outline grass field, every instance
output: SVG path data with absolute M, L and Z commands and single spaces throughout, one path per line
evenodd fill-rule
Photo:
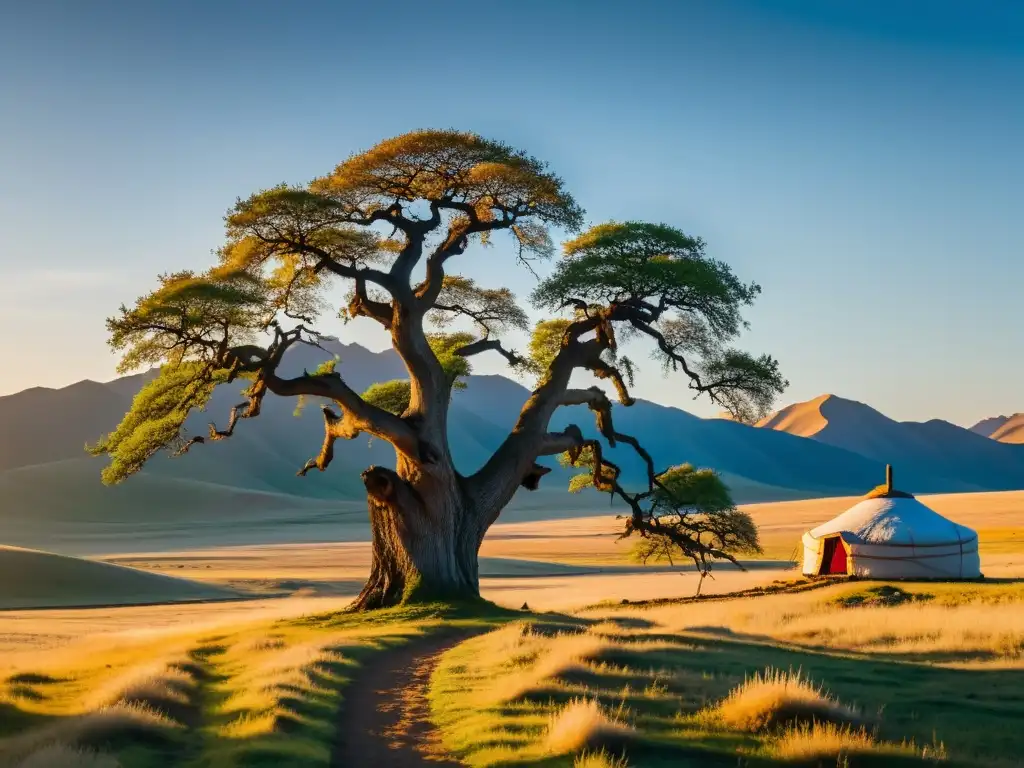
M 446 656 L 432 686 L 434 709 L 446 735 L 446 746 L 472 766 L 568 766 L 584 764 L 580 755 L 603 752 L 587 765 L 617 764 L 610 757 L 625 755 L 624 765 L 901 765 L 941 758 L 955 765 L 1021 765 L 1019 724 L 1024 716 L 1024 583 L 976 586 L 918 585 L 907 592 L 882 584 L 845 584 L 805 591 L 739 599 L 595 609 L 578 614 L 572 628 L 523 621 L 463 644 Z
M 456 627 L 485 628 L 504 617 L 500 611 L 476 607 L 470 612 L 430 605 L 385 611 L 366 618 L 333 611 L 271 618 L 266 615 L 245 618 L 238 616 L 197 628 L 184 624 L 122 632 L 112 644 L 109 636 L 89 647 L 28 649 L 6 655 L 0 692 L 0 766 L 18 766 L 56 754 L 54 765 L 69 768 L 94 764 L 89 760 L 114 759 L 124 768 L 176 765 L 222 767 L 238 766 L 329 766 L 338 713 L 348 675 L 370 654 L 438 630 Z
M 979 530 L 985 582 L 962 584 L 792 583 L 798 576 L 784 565 L 801 532 L 852 504 L 848 498 L 751 506 L 767 552 L 745 572 L 720 568 L 697 601 L 693 572 L 638 567 L 616 535 L 621 522 L 608 515 L 499 524 L 484 543 L 483 595 L 503 608 L 426 606 L 357 617 L 342 612 L 369 565 L 365 542 L 269 545 L 113 555 L 107 564 L 10 549 L 2 590 L 30 584 L 42 606 L 85 600 L 108 607 L 0 611 L 0 766 L 15 768 L 115 768 L 330 765 L 348 681 L 390 649 L 456 627 L 488 633 L 460 643 L 442 657 L 430 683 L 429 709 L 444 749 L 471 766 L 571 766 L 578 768 L 678 765 L 901 765 L 943 758 L 947 765 L 1024 765 L 1018 724 L 1024 717 L 1024 493 L 926 498 L 932 507 Z M 113 606 L 115 602 L 158 603 L 227 595 L 246 597 L 235 601 Z

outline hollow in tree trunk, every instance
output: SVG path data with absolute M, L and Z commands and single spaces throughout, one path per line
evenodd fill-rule
M 410 600 L 461 600 L 479 598 L 478 559 L 479 539 L 470 504 L 461 492 L 452 472 L 440 478 L 422 471 L 421 467 L 399 463 L 399 471 L 373 466 L 361 475 L 366 488 L 371 531 L 371 570 L 366 584 L 352 607 L 361 610 L 392 606 Z

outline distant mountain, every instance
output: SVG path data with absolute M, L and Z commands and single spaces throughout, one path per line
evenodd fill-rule
M 986 437 L 991 437 L 993 433 L 1002 427 L 1011 418 L 1007 416 L 1001 415 L 1000 416 L 987 418 L 980 421 L 968 429 L 971 431 Z
M 970 430 L 999 442 L 1011 444 L 1024 444 L 1024 413 L 1017 413 L 1010 416 L 999 416 L 986 419 L 973 426 Z
M 384 442 L 363 437 L 337 443 L 334 462 L 327 472 L 298 478 L 295 471 L 319 450 L 323 429 L 318 404 L 312 402 L 296 417 L 296 401 L 268 396 L 260 418 L 239 422 L 232 440 L 196 447 L 183 458 L 156 457 L 140 475 L 115 488 L 102 487 L 98 477 L 104 461 L 84 454 L 84 446 L 115 427 L 149 373 L 102 383 L 85 381 L 60 389 L 35 388 L 0 399 L 0 542 L 49 545 L 35 534 L 61 526 L 81 525 L 82 536 L 90 536 L 99 523 L 127 530 L 169 531 L 186 536 L 216 525 L 289 524 L 296 538 L 310 520 L 326 526 L 365 521 L 364 492 L 358 473 L 370 464 L 392 464 L 393 452 Z M 863 493 L 881 481 L 885 462 L 895 464 L 900 487 L 913 492 L 1024 489 L 1024 446 L 1008 445 L 944 422 L 898 423 L 862 404 L 832 396 L 786 407 L 755 428 L 722 418 L 704 420 L 686 412 L 642 400 L 614 411 L 617 430 L 637 436 L 661 468 L 685 462 L 721 471 L 739 502 L 751 502 Z M 476 470 L 506 437 L 530 391 L 521 384 L 502 376 L 471 376 L 467 388 L 454 394 L 449 419 L 450 444 L 457 465 L 465 474 Z M 374 353 L 358 345 L 330 341 L 326 352 L 310 347 L 297 347 L 285 357 L 284 374 L 293 376 L 314 368 L 330 354 L 340 358 L 339 370 L 358 391 L 376 382 L 405 376 L 404 366 L 392 351 Z M 567 474 L 550 458 L 545 461 L 556 469 L 535 493 L 520 491 L 510 508 L 512 514 L 559 514 L 574 508 L 592 511 L 608 505 L 607 497 L 566 493 Z M 222 425 L 232 404 L 240 402 L 241 383 L 219 388 L 206 412 L 191 415 L 187 429 L 201 433 L 210 419 Z M 558 410 L 551 427 L 557 430 L 572 422 L 596 437 L 593 414 L 581 406 Z M 629 447 L 617 447 L 611 454 L 623 466 L 626 483 L 643 483 L 644 468 Z
M 761 421 L 759 427 L 801 436 L 881 462 L 893 464 L 901 488 L 918 492 L 1008 490 L 1024 487 L 1024 448 L 999 443 L 986 437 L 975 428 L 969 430 L 938 419 L 922 422 L 896 422 L 864 404 L 832 395 L 823 395 L 813 400 L 788 406 Z

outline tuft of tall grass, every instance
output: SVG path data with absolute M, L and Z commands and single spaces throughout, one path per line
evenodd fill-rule
M 825 724 L 840 727 L 860 727 L 866 724 L 864 718 L 854 709 L 838 701 L 821 687 L 814 684 L 799 672 L 774 670 L 770 668 L 755 675 L 736 688 L 708 714 L 708 719 L 717 721 L 731 729 L 754 733 L 759 733 L 801 725 Z
M 878 741 L 868 731 L 829 723 L 816 723 L 812 725 L 803 724 L 786 730 L 769 748 L 770 754 L 774 757 L 790 761 L 826 761 L 840 765 L 846 764 L 850 757 L 870 756 L 881 765 L 880 757 L 915 757 L 931 760 L 944 760 L 946 755 L 940 750 L 922 751 L 909 743 L 899 744 Z
M 563 708 L 551 716 L 548 729 L 546 744 L 549 751 L 554 754 L 567 754 L 586 749 L 591 750 L 604 750 L 623 746 L 633 731 L 632 727 L 612 717 L 603 710 L 598 701 L 591 699 L 573 699 Z
M 629 768 L 628 763 L 624 756 L 614 757 L 604 749 L 594 752 L 588 752 L 582 753 L 576 757 L 573 764 L 573 768 Z
M 168 669 L 162 673 L 145 676 L 127 683 L 113 698 L 111 704 L 134 705 L 143 706 L 160 713 L 179 723 L 186 722 L 193 708 L 191 696 L 195 686 L 194 681 L 187 675 L 179 670 Z

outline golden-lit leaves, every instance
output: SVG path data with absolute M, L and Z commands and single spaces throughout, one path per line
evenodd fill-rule
M 543 163 L 503 143 L 485 139 L 475 134 L 449 130 L 424 130 L 409 133 L 383 141 L 369 150 L 351 157 L 337 167 L 333 173 L 310 184 L 311 192 L 339 201 L 343 205 L 367 214 L 385 207 L 393 201 L 455 201 L 470 204 L 481 221 L 515 210 L 550 224 L 575 229 L 582 220 L 582 210 L 565 190 L 560 179 L 547 171 Z
M 458 350 L 474 341 L 474 337 L 470 334 L 463 332 L 441 333 L 428 335 L 428 342 L 446 375 L 449 382 L 453 388 L 458 389 L 466 388 L 465 382 L 461 380 L 471 373 L 471 366 L 468 359 L 457 354 Z
M 583 467 L 592 468 L 595 460 L 593 451 L 590 446 L 584 446 L 575 453 L 567 451 L 558 454 L 557 460 L 562 467 Z
M 595 479 L 595 470 L 597 463 L 595 452 L 590 445 L 585 445 L 576 452 L 567 451 L 558 455 L 557 460 L 562 467 L 586 468 L 587 472 L 571 476 L 569 482 L 569 491 L 575 494 L 592 487 L 604 492 L 610 492 L 615 482 L 618 478 L 619 472 L 617 468 L 606 463 L 602 463 Z
M 588 488 L 593 488 L 593 476 L 591 472 L 570 476 L 568 488 L 569 492 L 574 494 L 579 493 Z
M 234 344 L 247 343 L 266 321 L 269 303 L 266 285 L 245 271 L 220 266 L 203 275 L 184 272 L 161 276 L 159 287 L 149 295 L 140 298 L 133 309 L 122 306 L 119 315 L 107 320 L 110 347 L 124 354 L 117 370 L 124 373 L 146 366 L 200 359 L 210 361 L 216 357 L 224 340 L 229 339 Z
M 349 266 L 382 262 L 395 250 L 394 242 L 382 247 L 382 238 L 374 230 L 350 224 L 351 213 L 331 199 L 303 190 L 285 187 L 278 187 L 259 192 L 244 200 L 239 200 L 226 218 L 229 243 L 222 253 L 222 260 L 238 262 L 241 258 L 246 267 L 258 262 L 261 266 L 268 260 L 290 255 L 300 257 L 304 265 L 311 268 L 323 260 Z
M 471 373 L 471 367 L 468 359 L 458 355 L 457 351 L 473 341 L 474 337 L 467 333 L 452 333 L 448 334 L 428 334 L 428 342 L 439 362 L 453 390 L 464 389 L 466 385 L 463 378 Z M 411 384 L 406 378 L 373 384 L 360 395 L 364 401 L 396 415 L 402 415 L 409 407 L 411 396 Z
M 535 327 L 529 343 L 528 352 L 531 364 L 536 370 L 543 371 L 548 369 L 555 357 L 561 349 L 565 332 L 570 324 L 569 320 L 557 318 L 538 322 Z
M 373 384 L 364 391 L 361 396 L 365 402 L 396 415 L 401 415 L 408 409 L 411 396 L 411 386 L 408 380 L 403 379 L 377 383 Z
M 245 199 L 239 199 L 226 218 L 228 237 L 240 237 L 273 225 L 301 225 L 308 230 L 317 230 L 342 224 L 346 221 L 345 211 L 336 201 L 301 188 L 280 185 L 255 194 Z
M 430 315 L 431 322 L 443 328 L 460 316 L 470 318 L 485 335 L 497 335 L 509 329 L 527 330 L 528 320 L 526 313 L 516 302 L 515 295 L 507 288 L 491 289 L 479 287 L 472 279 L 456 275 L 446 275 L 434 309 Z
M 542 257 L 548 257 L 553 253 L 554 247 L 548 228 L 536 222 L 525 220 L 512 226 L 511 230 L 518 242 L 521 256 L 526 251 Z

